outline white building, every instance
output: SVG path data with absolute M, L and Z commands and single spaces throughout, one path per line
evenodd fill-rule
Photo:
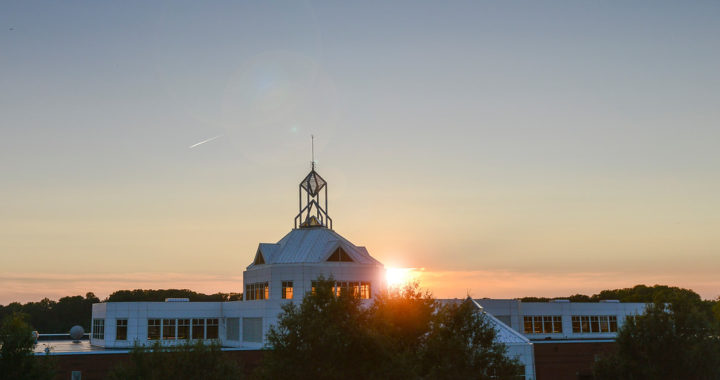
M 225 302 L 189 302 L 185 299 L 169 299 L 164 302 L 119 302 L 93 304 L 90 344 L 101 349 L 122 349 L 159 342 L 170 345 L 191 340 L 218 340 L 225 349 L 259 349 L 264 346 L 266 333 L 277 318 L 284 303 L 301 302 L 305 294 L 313 290 L 313 282 L 320 276 L 335 278 L 338 293 L 342 287 L 368 302 L 376 294 L 385 289 L 385 270 L 383 265 L 369 254 L 366 248 L 354 245 L 332 229 L 332 220 L 327 213 L 327 182 L 314 170 L 315 165 L 299 186 L 299 212 L 295 219 L 295 228 L 276 243 L 260 243 L 252 262 L 243 273 L 244 289 L 244 300 Z M 628 316 L 642 313 L 645 304 L 551 302 L 547 303 L 523 303 L 517 300 L 478 299 L 474 301 L 476 306 L 484 311 L 490 324 L 495 328 L 499 340 L 507 345 L 510 356 L 517 358 L 525 365 L 525 379 L 535 379 L 533 343 L 591 340 L 609 340 L 615 337 L 617 329 Z

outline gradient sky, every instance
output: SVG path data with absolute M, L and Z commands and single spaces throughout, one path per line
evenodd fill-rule
M 440 297 L 560 296 L 645 283 L 688 287 L 711 299 L 720 293 L 720 2 L 641 1 L 459 2 L 196 2 L 2 1 L 0 11 L 0 303 L 93 292 L 102 297 L 117 289 L 185 287 L 204 292 L 242 292 L 242 270 L 250 263 L 259 242 L 275 242 L 288 232 L 297 211 L 297 185 L 310 168 L 310 133 L 315 134 L 318 171 L 329 181 L 330 211 L 336 230 L 389 266 L 414 268 L 422 284 Z M 193 148 L 189 146 L 216 136 L 220 137 Z

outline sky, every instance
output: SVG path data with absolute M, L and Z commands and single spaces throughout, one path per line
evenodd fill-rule
M 317 170 L 329 183 L 329 210 L 335 230 L 390 267 L 410 268 L 421 285 L 438 297 L 483 297 L 562 296 L 644 284 L 663 284 L 691 288 L 708 299 L 720 296 L 720 22 L 720 2 L 644 1 L 370 1 L 366 2 L 144 1 L 2 1 L 0 13 L 0 305 L 93 292 L 102 298 L 117 289 L 184 287 L 203 292 L 242 292 L 242 271 L 251 263 L 259 242 L 276 242 L 292 228 L 297 209 L 297 185 L 310 169 L 310 134 L 315 134 Z

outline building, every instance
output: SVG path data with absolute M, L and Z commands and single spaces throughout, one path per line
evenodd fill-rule
M 66 373 L 82 377 L 83 369 L 93 368 L 88 378 L 98 377 L 116 361 L 124 358 L 133 346 L 154 344 L 173 345 L 192 340 L 219 341 L 224 351 L 244 357 L 252 356 L 265 346 L 267 332 L 277 319 L 283 305 L 289 302 L 300 302 L 305 294 L 313 291 L 315 279 L 322 277 L 335 279 L 335 292 L 349 291 L 369 304 L 372 297 L 386 288 L 384 266 L 370 255 L 365 247 L 355 245 L 332 229 L 332 220 L 327 212 L 327 182 L 316 172 L 314 166 L 299 185 L 299 211 L 294 220 L 294 228 L 276 243 L 260 243 L 250 263 L 243 272 L 244 297 L 242 301 L 216 302 L 190 302 L 186 299 L 168 299 L 163 302 L 111 302 L 94 304 L 92 310 L 92 326 L 88 342 L 63 342 L 38 345 L 36 354 L 43 354 L 46 350 L 62 359 L 60 367 Z M 496 330 L 499 341 L 507 345 L 509 355 L 517 358 L 524 366 L 525 380 L 579 378 L 581 371 L 591 367 L 594 355 L 605 348 L 585 344 L 610 344 L 626 317 L 642 312 L 645 304 L 623 304 L 615 302 L 589 303 L 552 302 L 548 303 L 524 303 L 517 300 L 476 299 L 473 304 L 485 313 L 488 323 Z M 558 345 L 583 354 L 569 366 L 557 360 Z M 543 352 L 545 356 L 537 357 L 540 346 Z M 592 349 L 577 349 L 578 344 Z M 440 302 L 462 302 L 457 299 Z

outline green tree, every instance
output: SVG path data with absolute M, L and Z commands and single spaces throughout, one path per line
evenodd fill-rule
M 603 379 L 716 379 L 720 378 L 720 332 L 705 312 L 700 310 L 697 304 L 685 298 L 669 305 L 662 303 L 649 304 L 643 315 L 628 319 L 618 333 L 617 339 L 618 347 L 616 352 L 603 358 L 596 363 L 594 370 L 597 379 Z
M 496 340 L 496 332 L 480 309 L 476 307 L 471 299 L 467 299 L 461 303 L 451 303 L 443 305 L 435 315 L 432 326 L 431 331 L 421 357 L 424 379 L 512 379 L 522 372 L 522 367 L 518 361 L 507 357 L 507 347 Z
M 244 377 L 240 366 L 235 360 L 224 355 L 218 343 L 207 345 L 200 341 L 188 343 L 178 346 L 166 347 L 161 346 L 159 342 L 150 347 L 137 346 L 131 351 L 129 363 L 115 367 L 107 377 L 112 380 L 159 380 L 164 379 L 185 380 L 206 379 L 211 380 L 240 379 Z
M 427 293 L 422 292 L 414 285 L 380 295 L 373 304 L 364 307 L 359 299 L 343 293 L 338 296 L 333 292 L 334 281 L 321 279 L 316 284 L 315 293 L 307 294 L 300 305 L 286 304 L 277 322 L 268 333 L 268 344 L 272 349 L 267 352 L 261 370 L 262 378 L 279 378 L 291 373 L 298 379 L 386 379 L 485 378 L 510 379 L 521 369 L 517 362 L 506 357 L 506 347 L 496 341 L 495 331 L 472 301 L 442 306 Z
M 0 379 L 15 379 L 19 380 L 28 379 L 51 379 L 54 375 L 54 367 L 53 363 L 48 356 L 37 357 L 33 354 L 33 350 L 35 343 L 35 339 L 33 335 L 33 329 L 26 321 L 26 316 L 18 313 L 14 313 L 5 317 L 0 328 L 0 341 L 2 345 L 0 348 Z
M 315 291 L 307 294 L 300 305 L 289 303 L 284 306 L 275 326 L 271 327 L 267 335 L 268 344 L 272 349 L 267 352 L 260 371 L 260 377 L 271 379 L 283 378 L 291 374 L 296 379 L 357 379 L 370 378 L 369 373 L 373 365 L 373 342 L 367 331 L 367 314 L 360 306 L 359 300 L 344 293 L 337 298 L 333 292 L 334 280 L 319 278 L 315 283 Z

